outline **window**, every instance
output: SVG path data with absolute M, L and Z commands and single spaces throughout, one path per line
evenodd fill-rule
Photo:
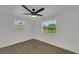
M 23 20 L 17 20 L 15 21 L 16 29 L 24 29 L 24 24 L 25 24 Z
M 42 25 L 42 28 L 43 32 L 48 33 L 56 33 L 56 19 L 47 19 L 49 20 L 45 20 Z

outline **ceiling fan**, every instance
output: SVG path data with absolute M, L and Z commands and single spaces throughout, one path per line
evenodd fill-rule
M 31 10 L 24 5 L 21 6 L 28 11 L 30 12 L 28 13 L 24 13 L 24 15 L 31 15 L 32 17 L 41 16 L 45 16 L 40 14 L 38 13 L 42 11 L 46 9 L 44 8 L 40 8 L 39 10 L 35 10 L 34 8 Z

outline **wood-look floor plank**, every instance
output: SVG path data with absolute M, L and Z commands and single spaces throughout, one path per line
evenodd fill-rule
M 31 39 L 33 40 L 30 40 L 20 43 L 13 45 L 2 48 L 0 48 L 0 54 L 75 54 L 75 53 L 61 48 L 57 47 L 53 45 L 48 44 L 44 42 L 39 41 L 35 39 Z

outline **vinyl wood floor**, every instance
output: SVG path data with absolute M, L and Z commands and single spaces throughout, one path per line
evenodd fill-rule
M 0 48 L 0 54 L 75 54 L 75 53 L 61 48 L 55 46 L 42 42 L 35 39 L 31 39 L 33 40 L 30 40 L 20 43 L 13 45 L 2 48 Z

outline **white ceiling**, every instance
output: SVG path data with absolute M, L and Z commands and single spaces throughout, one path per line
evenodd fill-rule
M 42 14 L 44 15 L 44 17 L 54 16 L 59 14 L 62 13 L 70 11 L 77 10 L 78 9 L 79 11 L 79 6 L 75 5 L 76 6 L 72 5 L 26 5 L 27 7 L 31 9 L 34 8 L 37 10 L 43 7 L 45 8 L 45 10 L 39 13 Z M 27 16 L 21 14 L 26 12 L 27 13 L 29 12 L 22 7 L 20 6 L 22 5 L 0 5 L 0 13 L 4 13 L 11 14 L 18 16 L 25 17 L 27 18 L 29 16 L 25 15 Z

